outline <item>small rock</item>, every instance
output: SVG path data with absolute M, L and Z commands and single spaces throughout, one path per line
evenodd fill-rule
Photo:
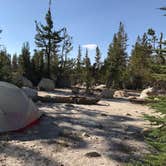
M 98 124 L 96 127 L 99 129 L 103 129 L 104 127 L 102 124 Z
M 102 157 L 100 156 L 102 155 L 97 152 L 88 152 L 90 153 L 86 153 L 85 156 L 90 158 L 95 157 Z
M 115 90 L 113 97 L 115 98 L 119 98 L 128 97 L 128 95 L 126 91 L 124 90 L 117 90 L 116 92 Z
M 139 98 L 142 99 L 147 99 L 149 96 L 153 96 L 155 93 L 155 89 L 153 87 L 149 87 L 149 88 L 143 90 L 141 93 Z
M 75 106 L 71 104 L 67 104 L 65 105 L 66 107 L 75 108 Z
M 128 113 L 125 115 L 129 116 L 133 116 L 131 114 Z
M 75 95 L 80 93 L 80 89 L 76 87 L 73 87 L 72 89 L 72 93 L 75 94 Z
M 93 137 L 92 135 L 91 140 L 98 140 L 98 137 L 94 136 Z
M 141 134 L 145 135 L 150 131 L 149 128 L 143 128 L 141 132 Z
M 107 117 L 109 115 L 102 113 L 101 116 Z
M 84 137 L 89 137 L 91 136 L 87 133 L 85 132 L 81 135 Z
M 105 89 L 101 92 L 101 96 L 104 98 L 109 98 L 107 99 L 112 98 L 113 98 L 113 95 L 115 90 L 109 89 Z

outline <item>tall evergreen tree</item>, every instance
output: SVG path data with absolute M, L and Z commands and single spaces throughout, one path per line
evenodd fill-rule
M 98 69 L 100 69 L 101 63 L 101 52 L 98 46 L 96 48 L 95 63 L 96 67 Z
M 98 46 L 96 48 L 95 62 L 93 66 L 93 73 L 95 80 L 95 84 L 100 83 L 101 77 L 100 79 L 101 74 L 100 76 L 101 62 L 101 52 Z
M 31 80 L 31 68 L 30 53 L 30 47 L 28 42 L 27 42 L 23 43 L 23 44 L 20 56 L 19 57 L 18 61 L 21 74 Z
M 62 63 L 59 65 L 63 68 L 64 68 L 66 63 L 68 59 L 67 55 L 70 53 L 73 48 L 72 43 L 72 37 L 68 35 L 70 34 L 67 33 L 67 29 L 65 27 L 62 32 L 62 36 L 63 40 L 62 43 L 61 58 L 60 62 Z
M 153 49 L 153 59 L 151 67 L 152 73 L 151 73 L 153 80 L 153 86 L 155 86 L 157 88 L 162 88 L 166 89 L 166 66 L 165 68 L 166 64 L 166 49 L 165 47 L 166 43 L 163 38 L 164 38 L 163 33 L 161 33 L 157 43 L 155 44 L 157 45 L 155 49 Z
M 0 33 L 1 35 L 2 31 L 0 28 Z M 0 46 L 1 48 L 1 43 Z M 0 39 L 1 39 L 1 38 L 0 37 Z
M 41 77 L 45 77 L 46 71 L 45 73 L 44 58 L 43 51 L 39 51 L 35 50 L 34 53 L 34 54 L 31 60 L 32 72 L 32 80 L 34 84 L 35 85 L 39 84 L 37 83 L 43 78 Z
M 155 29 L 154 31 L 151 27 L 150 30 L 149 28 L 147 34 L 150 36 L 149 41 L 151 43 L 153 50 L 154 52 L 156 48 L 156 44 L 158 40 L 156 34 Z
M 163 37 L 163 33 L 160 34 L 158 49 L 157 47 L 157 62 L 161 65 L 165 65 L 166 63 L 166 41 L 164 41 Z
M 7 53 L 6 49 L 2 49 L 4 50 L 0 50 L 0 80 L 3 81 L 11 81 L 11 56 Z
M 51 58 L 56 59 L 58 59 L 58 53 L 59 49 L 58 51 L 59 44 L 62 40 L 61 35 L 62 29 L 58 31 L 56 31 L 53 29 L 54 27 L 51 12 L 50 5 L 49 8 L 45 18 L 46 22 L 46 25 L 41 24 L 36 21 L 36 29 L 37 33 L 35 37 L 35 42 L 38 48 L 42 49 L 42 52 L 43 50 L 47 60 L 47 76 L 49 79 L 51 75 L 50 71 L 51 65 Z M 56 57 L 57 57 L 57 58 L 53 58 Z
M 91 64 L 90 59 L 88 53 L 88 49 L 86 49 L 86 54 L 84 60 L 84 80 L 86 84 L 86 92 L 89 93 L 90 91 L 90 89 L 92 85 L 92 79 L 91 68 Z
M 81 63 L 82 53 L 81 46 L 79 45 L 78 49 L 78 53 L 76 63 L 76 67 L 78 71 L 80 70 L 82 62 Z
M 127 59 L 127 55 L 126 51 L 127 45 L 127 34 L 125 33 L 124 26 L 121 22 L 120 24 L 118 33 L 114 35 L 113 42 L 109 45 L 108 54 L 107 58 L 105 62 L 107 73 L 107 87 L 109 87 L 111 86 L 115 88 L 121 88 L 124 86 L 123 83 L 125 73 L 126 69 Z
M 75 73 L 75 83 L 82 83 L 83 79 L 83 68 L 82 64 L 83 66 L 82 57 L 82 52 L 81 47 L 79 44 L 77 58 L 76 58 Z
M 17 54 L 14 54 L 12 58 L 12 70 L 13 72 L 17 72 L 18 68 L 18 59 Z
M 63 39 L 61 45 L 61 52 L 60 59 L 58 65 L 58 69 L 56 70 L 58 70 L 57 74 L 58 72 L 57 81 L 57 85 L 60 87 L 69 87 L 71 86 L 71 82 L 72 70 L 70 64 L 71 66 L 72 61 L 68 56 L 70 52 L 73 48 L 72 43 L 72 37 L 70 36 L 69 35 L 66 28 L 65 27 L 62 31 L 62 37 Z
M 132 52 L 129 63 L 130 73 L 130 78 L 134 89 L 140 89 L 144 87 L 142 86 L 148 86 L 146 85 L 150 84 L 151 78 L 150 80 L 151 67 L 152 57 L 151 59 L 152 49 L 150 45 L 149 46 L 148 39 L 146 33 L 145 33 L 141 39 L 138 35 L 138 37 L 136 43 L 132 51 Z

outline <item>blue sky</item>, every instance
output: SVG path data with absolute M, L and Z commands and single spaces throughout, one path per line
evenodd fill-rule
M 124 23 L 126 31 L 128 34 L 128 45 L 129 43 L 128 51 L 130 54 L 131 47 L 134 43 L 138 34 L 142 34 L 150 27 L 156 30 L 157 33 L 164 32 L 162 33 L 166 34 L 166 17 L 162 16 L 163 12 L 156 9 L 162 6 L 166 6 L 166 0 L 52 0 L 52 14 L 56 29 L 66 26 L 71 36 L 73 36 L 73 42 L 74 48 L 72 52 L 71 51 L 71 56 L 75 57 L 77 55 L 77 51 L 78 45 L 95 44 L 99 45 L 101 49 L 102 53 L 102 57 L 105 58 L 107 53 L 108 46 L 112 39 L 114 33 L 117 32 L 120 20 Z M 48 6 L 48 0 L 0 0 L 0 29 L 4 30 L 0 36 L 1 38 L 0 43 L 5 45 L 9 53 L 13 54 L 14 52 L 20 53 L 21 48 L 23 42 L 27 41 L 30 43 L 31 51 L 35 48 L 34 41 L 35 31 L 35 27 L 34 20 L 40 21 L 44 24 L 44 19 Z M 94 51 L 90 50 L 90 56 L 92 60 L 94 56 Z

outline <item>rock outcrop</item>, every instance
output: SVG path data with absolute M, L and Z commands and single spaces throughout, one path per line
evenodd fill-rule
M 151 96 L 155 94 L 155 91 L 153 87 L 149 87 L 151 88 L 144 89 L 141 93 L 139 98 L 142 99 L 146 99 Z
M 54 81 L 49 79 L 44 78 L 39 82 L 38 87 L 38 89 L 41 90 L 47 91 L 51 91 L 55 89 L 55 86 Z
M 33 86 L 32 82 L 25 77 L 24 76 L 20 76 L 16 78 L 15 79 L 15 84 L 20 87 L 26 87 L 33 88 Z
M 128 93 L 124 90 L 117 90 L 116 92 L 115 90 L 113 97 L 115 98 L 119 98 L 128 97 Z
M 101 97 L 106 98 L 113 98 L 114 93 L 115 91 L 111 89 L 104 89 L 101 93 Z

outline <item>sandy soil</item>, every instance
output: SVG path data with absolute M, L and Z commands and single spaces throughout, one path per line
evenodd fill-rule
M 112 100 L 101 100 L 98 105 L 87 105 L 65 104 L 46 104 L 38 103 L 38 107 L 44 114 L 39 123 L 28 129 L 22 132 L 16 133 L 4 134 L 0 135 L 0 166 L 121 166 L 133 159 L 140 159 L 144 153 L 149 153 L 148 147 L 144 141 L 142 131 L 151 126 L 143 118 L 143 114 L 152 114 L 154 110 L 151 110 L 146 106 L 139 105 L 130 103 L 130 102 L 124 99 L 114 99 Z

